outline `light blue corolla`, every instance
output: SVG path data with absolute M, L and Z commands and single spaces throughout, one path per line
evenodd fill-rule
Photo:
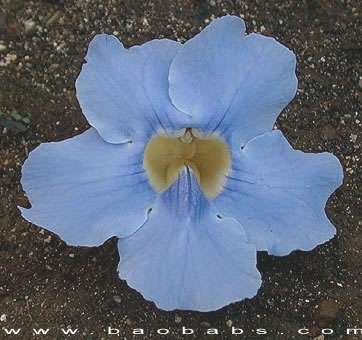
M 326 216 L 324 209 L 327 199 L 342 182 L 343 172 L 338 159 L 330 153 L 309 154 L 293 150 L 281 132 L 273 129 L 276 118 L 296 94 L 295 57 L 291 51 L 271 38 L 256 34 L 245 35 L 245 24 L 239 17 L 226 16 L 214 21 L 198 35 L 184 44 L 165 39 L 152 41 L 128 50 L 113 36 L 102 34 L 95 37 L 90 44 L 85 63 L 76 82 L 77 96 L 84 114 L 93 127 L 80 135 L 62 142 L 42 144 L 31 153 L 23 168 L 22 183 L 32 205 L 31 209 L 20 208 L 25 219 L 57 234 L 70 246 L 98 246 L 111 236 L 117 236 L 120 257 L 119 276 L 160 308 L 167 310 L 179 309 L 205 311 L 215 310 L 235 301 L 253 297 L 261 285 L 261 277 L 256 267 L 256 251 L 263 250 L 273 255 L 286 255 L 296 249 L 309 250 L 333 237 L 336 230 Z

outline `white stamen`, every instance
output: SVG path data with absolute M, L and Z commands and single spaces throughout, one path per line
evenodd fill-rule
M 192 135 L 190 131 L 188 129 L 185 134 L 181 137 L 181 141 L 185 143 L 191 143 L 193 138 L 192 139 Z

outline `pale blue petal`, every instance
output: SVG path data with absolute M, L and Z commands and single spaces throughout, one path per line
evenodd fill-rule
M 199 34 L 185 44 L 173 60 L 170 69 L 169 79 L 170 87 L 169 91 L 172 102 L 180 110 L 191 115 L 194 122 L 193 126 L 208 131 L 218 131 L 225 135 L 230 142 L 242 145 L 254 137 L 272 129 L 277 116 L 296 94 L 297 80 L 295 73 L 296 60 L 294 53 L 273 39 L 257 34 L 253 34 L 243 37 L 245 29 L 244 22 L 239 18 L 231 16 L 226 16 L 215 20 Z
M 239 81 L 238 68 L 238 64 L 240 64 L 240 53 L 242 40 L 245 29 L 245 23 L 239 18 L 231 16 L 226 16 L 215 20 L 196 36 L 185 43 L 171 64 L 169 78 L 169 91 L 172 102 L 181 110 L 193 116 L 196 122 L 204 119 L 209 119 L 216 114 L 222 114 L 230 104 L 236 90 L 236 85 Z
M 230 303 L 255 296 L 261 282 L 260 275 L 256 268 L 256 254 L 255 247 L 247 242 L 243 228 L 232 218 L 219 219 L 209 202 L 201 193 L 196 180 L 190 170 L 185 169 L 177 181 L 162 195 L 157 200 L 147 222 L 135 233 L 128 238 L 120 239 L 118 244 L 120 256 L 119 274 L 122 279 L 126 279 L 129 285 L 139 291 L 146 299 L 154 301 L 159 308 L 166 310 L 182 309 L 187 310 L 209 311 L 218 309 Z
M 32 205 L 31 209 L 20 208 L 24 218 L 57 234 L 68 244 L 86 246 L 96 246 L 101 244 L 111 236 L 126 237 L 139 228 L 147 219 L 147 212 L 154 202 L 156 195 L 149 185 L 147 178 L 142 166 L 143 143 L 129 143 L 117 145 L 104 142 L 95 129 L 90 129 L 80 135 L 62 142 L 42 144 L 31 153 L 23 166 L 21 183 Z
M 286 255 L 295 250 L 310 250 L 333 237 L 336 231 L 334 226 L 329 221 L 324 210 L 327 199 L 343 181 L 343 171 L 339 161 L 335 156 L 329 153 L 312 154 L 294 150 L 289 144 L 281 132 L 276 130 L 257 137 L 249 142 L 243 150 L 235 148 L 233 152 L 233 165 L 224 190 L 214 201 L 215 206 L 220 214 L 236 218 L 245 229 L 249 242 L 256 245 L 257 250 L 265 250 L 274 255 Z
M 76 82 L 77 97 L 83 112 L 90 124 L 95 127 L 104 140 L 113 143 L 121 143 L 130 140 L 143 140 L 159 129 L 174 128 L 168 115 L 175 116 L 174 124 L 176 125 L 178 116 L 188 118 L 185 114 L 178 112 L 171 103 L 168 94 L 168 72 L 170 63 L 182 44 L 167 39 L 150 41 L 141 46 L 136 46 L 126 50 L 118 39 L 110 35 L 102 34 L 96 36 L 90 43 L 86 59 L 87 63 L 83 65 L 82 70 Z

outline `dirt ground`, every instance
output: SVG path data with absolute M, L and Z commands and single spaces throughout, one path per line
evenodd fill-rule
M 231 1 L 221 0 L 199 1 L 195 0 L 161 1 L 114 0 L 40 1 L 0 0 L 0 339 L 175 339 L 317 339 L 323 328 L 332 329 L 334 334 L 324 335 L 324 339 L 361 339 L 362 336 L 346 335 L 347 328 L 362 328 L 362 223 L 361 124 L 362 79 L 361 2 L 357 0 Z M 158 309 L 119 279 L 116 270 L 119 260 L 115 237 L 97 248 L 69 247 L 55 235 L 23 220 L 17 207 L 30 205 L 19 183 L 21 167 L 29 152 L 42 142 L 63 140 L 80 133 L 88 127 L 75 97 L 75 83 L 89 42 L 96 33 L 106 32 L 116 34 L 127 47 L 153 39 L 165 37 L 183 42 L 192 37 L 213 18 L 227 13 L 239 15 L 245 19 L 248 33 L 257 32 L 274 37 L 297 53 L 298 95 L 278 118 L 277 124 L 295 148 L 308 152 L 333 152 L 343 164 L 345 175 L 344 183 L 329 200 L 326 208 L 327 214 L 338 230 L 336 238 L 310 252 L 297 251 L 286 257 L 272 257 L 262 252 L 258 253 L 258 266 L 263 278 L 263 284 L 256 297 L 207 313 L 178 311 L 166 312 Z M 65 337 L 60 328 L 79 328 L 77 335 Z M 35 336 L 32 328 L 50 328 L 48 335 Z M 121 336 L 107 335 L 107 327 L 119 328 Z M 244 329 L 244 336 L 231 335 L 232 326 Z M 21 329 L 19 335 L 6 335 L 5 328 Z M 194 335 L 182 335 L 182 326 L 194 329 Z M 146 335 L 132 335 L 134 328 L 144 328 Z M 218 328 L 219 335 L 205 335 L 208 328 Z M 159 328 L 170 329 L 169 335 L 156 334 Z M 309 328 L 310 335 L 298 335 L 300 328 Z M 267 335 L 256 335 L 257 328 L 267 329 Z

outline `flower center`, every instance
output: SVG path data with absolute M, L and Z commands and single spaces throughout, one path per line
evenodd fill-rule
M 207 198 L 215 198 L 223 189 L 225 182 L 225 176 L 229 173 L 231 166 L 231 156 L 227 145 L 224 141 L 217 137 L 205 138 L 195 137 L 191 128 L 187 128 L 185 132 L 181 137 L 173 138 L 158 135 L 153 137 L 146 146 L 144 153 L 143 165 L 148 177 L 150 184 L 156 192 L 161 193 L 168 189 L 177 179 L 182 169 L 186 166 L 192 169 L 200 187 Z

